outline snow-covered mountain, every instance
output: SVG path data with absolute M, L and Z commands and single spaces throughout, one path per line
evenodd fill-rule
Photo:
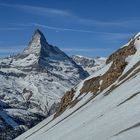
M 105 64 L 107 58 L 103 57 L 91 58 L 78 55 L 73 55 L 72 58 L 77 64 L 78 65 L 79 65 L 86 71 L 91 75 L 96 71 L 102 68 Z
M 52 140 L 94 140 L 139 140 L 140 138 L 140 101 L 140 39 L 140 32 L 129 41 L 129 42 L 114 53 L 107 59 L 106 64 L 103 68 L 96 72 L 91 76 L 86 79 L 66 93 L 61 100 L 61 103 L 58 112 L 54 115 L 51 116 L 36 126 L 20 136 L 15 140 L 43 140 L 47 139 Z
M 11 107 L 7 104 L 1 101 L 0 102 L 0 139 L 3 140 L 11 140 L 24 132 L 35 125 L 40 122 L 40 121 L 45 119 L 46 118 L 38 114 L 32 113 L 27 110 L 26 110 L 19 108 L 13 108 Z
M 2 110 L 6 115 L 10 117 L 15 118 L 14 122 L 21 125 L 22 124 L 28 128 L 33 126 L 37 122 L 41 121 L 44 116 L 46 117 L 50 115 L 57 110 L 59 102 L 61 98 L 67 90 L 71 88 L 82 80 L 88 76 L 88 73 L 83 70 L 80 66 L 76 64 L 73 60 L 57 47 L 49 44 L 46 40 L 42 32 L 38 30 L 36 30 L 28 46 L 22 53 L 2 59 L 0 59 L 0 96 L 1 101 L 10 106 L 7 108 L 2 108 Z M 3 116 L 0 112 L 0 119 Z M 5 120 L 3 122 L 7 124 Z

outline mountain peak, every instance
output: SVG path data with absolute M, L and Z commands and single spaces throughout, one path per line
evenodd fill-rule
M 25 54 L 34 54 L 39 55 L 40 53 L 41 47 L 44 45 L 48 44 L 44 35 L 39 29 L 36 29 L 33 35 L 31 40 L 28 45 L 28 46 L 24 51 Z
M 45 40 L 46 40 L 46 39 L 43 33 L 38 29 L 37 28 L 34 32 L 33 38 L 37 37 L 38 36 L 39 36 L 41 40 L 41 38 Z
M 43 34 L 39 29 L 37 29 L 36 28 L 35 33 Z
M 40 66 L 44 68 L 48 68 L 47 69 L 51 67 L 50 65 L 51 65 L 50 63 L 53 61 L 62 61 L 66 60 L 72 62 L 70 63 L 74 63 L 74 65 L 76 65 L 74 61 L 70 58 L 62 51 L 57 47 L 49 44 L 46 40 L 46 39 L 42 32 L 38 29 L 36 29 L 28 46 L 23 52 L 24 56 L 29 55 L 31 54 L 30 58 L 35 56 L 36 60 L 39 65 Z M 49 62 L 50 60 L 51 62 Z

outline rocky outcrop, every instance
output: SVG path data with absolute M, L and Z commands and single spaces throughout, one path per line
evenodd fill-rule
M 100 81 L 101 77 L 99 76 L 97 77 L 95 77 L 88 80 L 84 82 L 84 84 L 81 90 L 80 89 L 80 94 L 91 92 L 94 94 L 96 94 L 98 92 L 100 85 Z
M 120 77 L 124 70 L 127 64 L 127 62 L 125 60 L 127 57 L 136 53 L 136 49 L 134 45 L 134 39 L 129 45 L 122 48 L 117 51 L 110 56 L 109 57 L 106 62 L 106 64 L 108 64 L 112 62 L 112 64 L 108 71 L 103 75 L 101 76 L 95 77 L 91 79 L 84 82 L 84 85 L 82 89 L 81 90 L 81 94 L 84 93 L 92 92 L 93 94 L 97 94 L 97 93 L 102 91 L 108 87 L 112 84 Z M 101 84 L 100 86 L 100 81 L 102 81 Z
M 81 66 L 81 67 L 91 75 L 96 71 L 100 69 L 105 65 L 106 59 L 105 57 L 101 57 L 91 58 L 86 57 L 77 55 L 73 55 L 72 57 L 73 61 L 75 61 L 77 65 Z
M 135 54 L 137 50 L 136 49 L 134 44 L 135 40 L 134 38 L 128 45 L 121 48 L 111 55 L 109 57 L 106 62 L 106 66 L 107 65 L 110 63 L 112 63 L 110 67 L 106 73 L 100 76 L 94 77 L 88 80 L 87 80 L 83 83 L 83 87 L 80 90 L 80 96 L 85 93 L 89 93 L 89 92 L 93 93 L 93 97 L 94 97 L 104 90 L 111 86 L 110 89 L 113 89 L 114 87 L 113 83 L 121 77 L 124 70 L 127 65 L 126 59 L 127 57 Z M 55 117 L 62 113 L 67 107 L 68 105 L 72 106 L 73 102 L 75 102 L 76 101 L 72 101 L 73 93 L 74 92 L 67 92 L 64 96 L 61 101 L 60 108 L 56 114 Z M 77 100 L 76 98 L 75 100 Z M 76 102 L 77 104 L 77 101 Z
M 13 128 L 4 121 L 5 120 L 1 118 L 1 115 L 0 117 L 0 140 L 12 140 L 23 133 L 37 124 L 41 121 L 45 119 L 45 117 L 37 115 L 38 114 L 30 115 L 29 113 L 29 115 L 21 117 L 21 118 L 14 116 L 15 117 L 9 116 L 9 117 L 20 125 L 16 126 L 18 127 Z
M 71 91 L 67 91 L 65 95 L 62 97 L 60 106 L 57 112 L 54 116 L 54 118 L 55 118 L 64 112 L 69 105 L 70 105 L 72 100 L 74 96 L 75 91 L 72 87 Z
M 47 46 L 48 44 L 42 32 L 38 29 L 36 31 L 35 29 L 34 35 L 33 35 L 31 40 L 28 45 L 28 47 L 24 49 L 23 54 L 29 55 L 30 54 L 34 54 L 38 56 L 40 55 L 40 53 L 42 46 L 48 47 Z
M 89 58 L 82 56 L 77 55 L 73 55 L 72 58 L 76 63 L 84 67 L 84 68 L 88 67 L 91 68 L 95 66 L 95 60 L 91 58 Z
M 32 91 L 25 88 L 23 90 L 23 97 L 24 97 L 26 101 L 30 100 L 31 96 L 32 98 L 33 92 Z

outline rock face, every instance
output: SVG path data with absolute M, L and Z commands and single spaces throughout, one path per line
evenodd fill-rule
M 111 67 L 109 69 L 104 75 L 92 78 L 92 79 L 85 81 L 83 88 L 81 89 L 81 93 L 84 93 L 88 91 L 88 92 L 92 92 L 93 94 L 97 94 L 97 93 L 102 91 L 108 87 L 116 81 L 122 74 L 124 70 L 127 65 L 127 62 L 125 61 L 127 57 L 135 54 L 136 53 L 136 49 L 134 45 L 134 41 L 131 41 L 129 45 L 120 49 L 114 53 L 110 56 L 109 57 L 106 62 L 106 64 L 112 63 Z M 100 84 L 100 81 L 102 81 L 102 84 Z
M 22 124 L 29 128 L 36 124 L 37 122 L 41 121 L 44 116 L 46 117 L 50 115 L 56 111 L 61 98 L 68 89 L 71 88 L 83 79 L 87 77 L 88 73 L 82 69 L 82 67 L 76 64 L 73 60 L 57 47 L 49 44 L 46 40 L 43 34 L 40 30 L 36 30 L 27 48 L 25 48 L 23 52 L 19 54 L 5 58 L 0 60 L 0 92 L 1 100 L 11 107 L 3 110 L 8 112 L 8 116 L 15 117 L 19 125 Z M 26 116 L 24 119 L 21 119 L 21 115 Z M 29 117 L 25 114 L 30 114 Z M 26 125 L 27 120 L 29 125 Z M 36 122 L 33 124 L 32 122 Z
M 49 118 L 44 121 L 26 133 L 25 133 L 15 140 L 25 139 L 30 140 L 34 139 L 38 140 L 42 139 L 43 140 L 48 139 L 63 140 L 67 139 L 68 140 L 76 139 L 77 140 L 89 140 L 93 139 L 98 140 L 135 140 L 139 140 L 140 136 L 140 124 L 139 120 L 140 112 L 139 108 L 140 108 L 140 51 L 140 32 L 129 41 L 129 42 L 107 58 L 106 64 L 103 68 L 95 72 L 94 74 L 78 84 L 77 86 L 73 87 L 71 91 L 66 92 L 66 94 L 62 97 L 60 106 L 57 113 Z
M 26 131 L 30 128 L 37 124 L 38 123 L 42 120 L 46 118 L 38 114 L 32 113 L 28 111 L 21 109 L 16 109 L 11 107 L 7 105 L 4 104 L 6 103 L 1 102 L 0 105 L 1 103 L 0 118 L 0 139 L 3 140 L 12 140 L 19 135 Z
M 28 46 L 23 52 L 23 54 L 28 54 L 26 55 L 33 54 L 34 54 L 38 56 L 39 58 L 41 49 L 45 47 L 47 50 L 48 44 L 43 34 L 40 30 L 37 29 L 34 34 L 31 41 L 29 42 Z
M 72 58 L 76 63 L 84 67 L 84 68 L 88 67 L 91 68 L 95 66 L 95 60 L 91 58 L 89 58 L 82 56 L 77 55 L 73 55 Z
M 90 58 L 82 56 L 77 55 L 73 55 L 72 58 L 76 63 L 78 65 L 79 65 L 86 71 L 91 75 L 96 71 L 100 69 L 105 65 L 106 59 L 105 57 Z
M 73 99 L 74 95 L 74 91 L 71 97 L 71 91 L 64 95 L 61 101 L 60 107 L 58 111 L 55 116 L 57 116 L 63 112 L 65 111 L 65 110 L 68 106 L 72 106 L 73 102 L 79 102 L 77 101 L 82 95 L 83 94 L 88 93 L 92 93 L 93 95 L 93 97 L 95 97 L 102 92 L 108 88 L 109 88 L 106 92 L 106 94 L 110 93 L 111 91 L 117 87 L 117 84 L 112 84 L 114 83 L 118 80 L 120 79 L 120 81 L 124 80 L 134 69 L 139 66 L 139 61 L 125 74 L 123 74 L 124 71 L 128 64 L 129 63 L 125 60 L 128 58 L 136 54 L 137 50 L 136 46 L 136 42 L 139 41 L 139 34 L 132 38 L 131 40 L 128 44 L 124 46 L 109 56 L 107 60 L 106 61 L 106 66 L 104 66 L 109 68 L 103 68 L 103 69 L 102 73 L 97 75 L 97 76 L 93 76 L 93 77 L 84 81 L 83 80 L 83 84 L 79 91 L 79 96 L 78 94 L 77 98 Z M 64 102 L 65 98 L 66 99 L 69 98 L 70 100 L 66 100 L 69 102 Z M 76 94 L 76 89 L 75 92 Z M 104 70 L 105 69 L 105 73 Z M 96 75 L 96 73 L 94 74 Z M 71 100 L 71 104 L 70 101 Z M 65 105 L 65 109 L 64 107 Z M 127 76 L 126 75 L 127 73 Z
M 75 89 L 71 89 L 71 91 L 67 91 L 63 97 L 62 96 L 61 103 L 57 112 L 54 117 L 55 118 L 64 112 L 66 108 L 70 105 L 73 99 L 75 91 L 73 90 Z

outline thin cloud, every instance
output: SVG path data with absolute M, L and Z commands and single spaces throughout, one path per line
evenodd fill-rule
M 25 12 L 37 15 L 50 16 L 71 16 L 71 13 L 65 10 L 61 10 L 52 8 L 41 7 L 35 6 L 24 5 L 20 5 L 16 4 L 17 5 L 13 4 L 15 5 L 9 4 L 0 4 L 0 6 L 14 8 L 21 10 Z
M 49 26 L 41 24 L 33 23 L 34 26 L 45 28 L 50 30 L 63 31 L 68 31 L 75 32 L 88 33 L 97 33 L 97 32 L 86 30 L 82 30 L 69 28 L 64 28 L 52 26 Z
M 22 46 L 18 45 L 20 46 L 7 47 L 0 47 L 0 54 L 7 53 L 17 53 L 22 51 L 22 48 L 25 48 L 25 46 Z
M 0 31 L 6 31 L 19 30 L 23 30 L 28 28 L 23 27 L 25 28 L 21 27 L 2 27 L 1 26 Z
M 86 19 L 78 17 L 77 16 L 77 20 L 79 24 L 91 26 L 106 27 L 104 26 L 113 27 L 130 27 L 131 26 L 132 27 L 140 24 L 140 19 L 138 18 L 139 19 L 134 19 L 128 18 L 130 19 L 123 19 L 122 21 L 122 19 L 114 21 L 103 21 L 92 19 Z
M 60 21 L 65 20 L 65 22 L 69 22 L 69 21 L 83 25 L 93 26 L 100 27 L 121 27 L 125 28 L 139 26 L 140 24 L 140 18 L 133 18 L 121 19 L 114 21 L 104 21 L 93 19 L 89 19 L 83 18 L 67 10 L 51 8 L 46 7 L 32 6 L 30 5 L 10 4 L 1 3 L 0 6 L 4 7 L 15 8 L 24 12 L 29 13 L 34 15 L 45 16 L 52 17 L 52 18 L 56 17 L 57 19 L 58 15 L 60 17 L 65 17 L 60 19 L 62 20 Z
M 121 39 L 125 39 L 129 38 L 133 36 L 133 33 L 121 33 L 117 32 L 119 33 L 115 32 L 105 32 L 95 31 L 83 29 L 67 28 L 52 26 L 50 26 L 38 23 L 26 23 L 28 24 L 20 23 L 15 23 L 17 24 L 12 24 L 14 25 L 27 28 L 33 27 L 38 28 L 42 28 L 50 30 L 55 30 L 57 32 L 65 31 L 70 32 L 86 33 L 90 34 L 94 34 L 100 36 L 102 38 L 111 40 L 114 39 L 112 40 L 116 39 L 118 40 Z
M 72 22 L 76 24 L 86 25 L 86 26 L 103 27 L 114 27 L 129 28 L 139 27 L 140 23 L 140 18 L 130 18 L 132 17 L 125 19 L 119 19 L 115 21 L 103 21 L 95 19 L 89 19 L 83 18 L 79 16 L 74 13 L 64 9 L 58 9 L 45 7 L 33 6 L 30 5 L 10 4 L 1 3 L 0 6 L 3 7 L 14 8 L 22 11 L 28 13 L 35 15 L 51 17 L 55 20 L 54 17 L 58 20 L 60 21 L 64 20 L 66 22 Z M 58 18 L 56 17 L 59 17 L 59 20 Z
M 127 39 L 128 40 L 135 34 L 131 33 L 113 33 L 111 34 L 100 34 L 99 37 L 103 40 L 109 42 L 115 42 L 119 41 L 120 43 L 120 40 Z
M 34 26 L 36 28 L 42 28 L 50 30 L 54 30 L 54 31 L 59 33 L 60 32 L 74 32 L 88 34 L 92 34 L 97 36 L 102 40 L 112 42 L 114 43 L 120 41 L 122 39 L 131 39 L 129 38 L 133 36 L 133 33 L 119 33 L 113 32 L 115 33 L 109 32 L 105 32 L 95 31 L 82 29 L 66 28 L 60 27 L 50 26 L 38 23 L 31 23 L 25 24 L 21 23 L 23 24 L 16 24 L 16 26 L 30 27 Z
M 43 25 L 44 24 L 33 23 L 32 25 L 34 25 L 36 27 L 40 27 L 51 30 L 54 30 L 58 32 L 61 31 L 67 31 L 72 32 L 85 33 L 98 35 L 99 37 L 104 39 L 104 40 L 106 39 L 111 41 L 113 40 L 117 40 L 130 38 L 133 34 L 131 33 L 117 33 L 105 32 L 101 32 L 89 30 L 79 29 L 67 28 L 63 28 L 51 26 Z M 31 26 L 31 23 L 30 25 Z

